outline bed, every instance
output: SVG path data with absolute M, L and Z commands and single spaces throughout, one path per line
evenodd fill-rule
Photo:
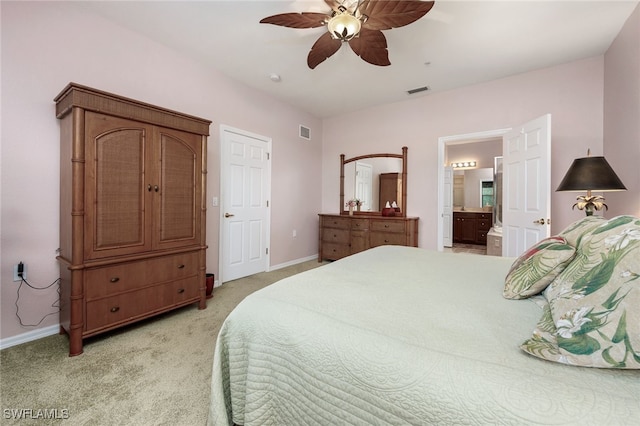
M 285 425 L 520 424 L 633 424 L 640 420 L 640 370 L 575 367 L 533 357 L 519 347 L 532 334 L 546 303 L 542 295 L 516 300 L 503 298 L 505 278 L 515 259 L 436 252 L 413 247 L 381 246 L 279 281 L 245 298 L 226 319 L 217 339 L 214 357 L 209 425 Z

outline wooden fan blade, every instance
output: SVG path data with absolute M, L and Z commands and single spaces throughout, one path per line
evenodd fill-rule
M 369 17 L 362 26 L 374 30 L 385 30 L 404 26 L 416 21 L 429 12 L 434 5 L 435 1 L 405 0 L 390 1 L 386 0 L 365 0 L 359 7 L 359 12 Z
M 362 28 L 358 37 L 352 39 L 348 42 L 353 51 L 365 61 L 371 64 L 381 66 L 387 66 L 391 64 L 388 57 L 388 54 L 386 38 L 380 30 L 373 30 L 365 28 Z
M 340 5 L 340 3 L 336 0 L 324 0 L 327 5 L 334 11 L 337 12 Z
M 303 12 L 301 13 L 286 13 L 270 16 L 262 19 L 259 23 L 265 23 L 287 27 L 292 28 L 311 28 L 320 27 L 326 25 L 326 20 L 328 19 L 328 15 L 314 12 Z
M 342 42 L 336 39 L 333 39 L 328 32 L 322 35 L 315 43 L 310 50 L 307 60 L 309 68 L 313 69 L 335 53 L 340 49 Z

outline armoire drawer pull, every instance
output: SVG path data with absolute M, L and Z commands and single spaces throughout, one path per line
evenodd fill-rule
M 178 269 L 184 269 L 185 267 L 185 265 L 184 264 L 180 264 L 178 267 Z
M 112 277 L 110 280 L 111 283 L 115 283 L 119 281 L 119 277 Z
M 178 290 L 178 294 L 181 294 L 185 292 L 185 289 L 181 288 L 179 289 Z
M 121 309 L 117 306 L 115 307 L 113 307 L 109 310 L 113 313 L 115 313 L 119 311 Z
M 383 225 L 386 227 L 384 228 L 389 228 L 389 225 L 387 224 Z

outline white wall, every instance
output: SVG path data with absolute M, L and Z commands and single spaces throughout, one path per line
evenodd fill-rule
M 55 259 L 59 232 L 59 128 L 52 99 L 71 81 L 185 113 L 212 120 L 208 149 L 207 271 L 218 275 L 218 239 L 220 210 L 211 206 L 212 197 L 219 194 L 219 133 L 221 123 L 273 138 L 271 218 L 271 264 L 276 265 L 315 255 L 317 251 L 317 214 L 320 209 L 321 167 L 320 159 L 322 135 L 321 120 L 275 100 L 262 93 L 237 83 L 173 50 L 103 19 L 67 6 L 64 2 L 4 2 L 0 2 L 2 47 L 1 105 L 2 109 L 1 231 L 0 246 L 1 338 L 5 338 L 57 324 L 57 315 L 47 316 L 38 327 L 21 327 L 16 316 L 17 285 L 12 282 L 12 265 L 26 261 L 29 281 L 38 286 L 49 284 L 58 277 L 58 266 Z M 57 297 L 54 286 L 48 291 L 31 291 L 23 286 L 20 292 L 20 313 L 25 322 L 36 323 L 45 315 L 56 310 L 52 305 Z M 311 128 L 312 142 L 298 138 L 299 123 Z M 292 229 L 297 229 L 297 238 L 292 238 Z

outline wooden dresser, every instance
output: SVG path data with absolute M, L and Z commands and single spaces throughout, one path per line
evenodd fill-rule
M 491 228 L 492 224 L 492 213 L 488 212 L 479 212 L 453 211 L 453 243 L 466 243 L 471 244 L 486 245 L 487 241 L 487 234 Z
M 71 83 L 55 99 L 61 132 L 60 241 L 58 260 L 61 266 L 60 315 L 61 330 L 69 334 L 69 355 L 80 355 L 83 351 L 83 339 L 179 307 L 194 303 L 201 309 L 205 309 L 206 259 L 206 144 L 210 121 L 182 114 L 83 86 Z
M 378 215 L 369 215 L 359 214 L 353 215 L 319 214 L 319 248 L 318 261 L 329 260 L 336 260 L 376 246 L 389 245 L 418 246 L 418 217 L 385 217 Z

